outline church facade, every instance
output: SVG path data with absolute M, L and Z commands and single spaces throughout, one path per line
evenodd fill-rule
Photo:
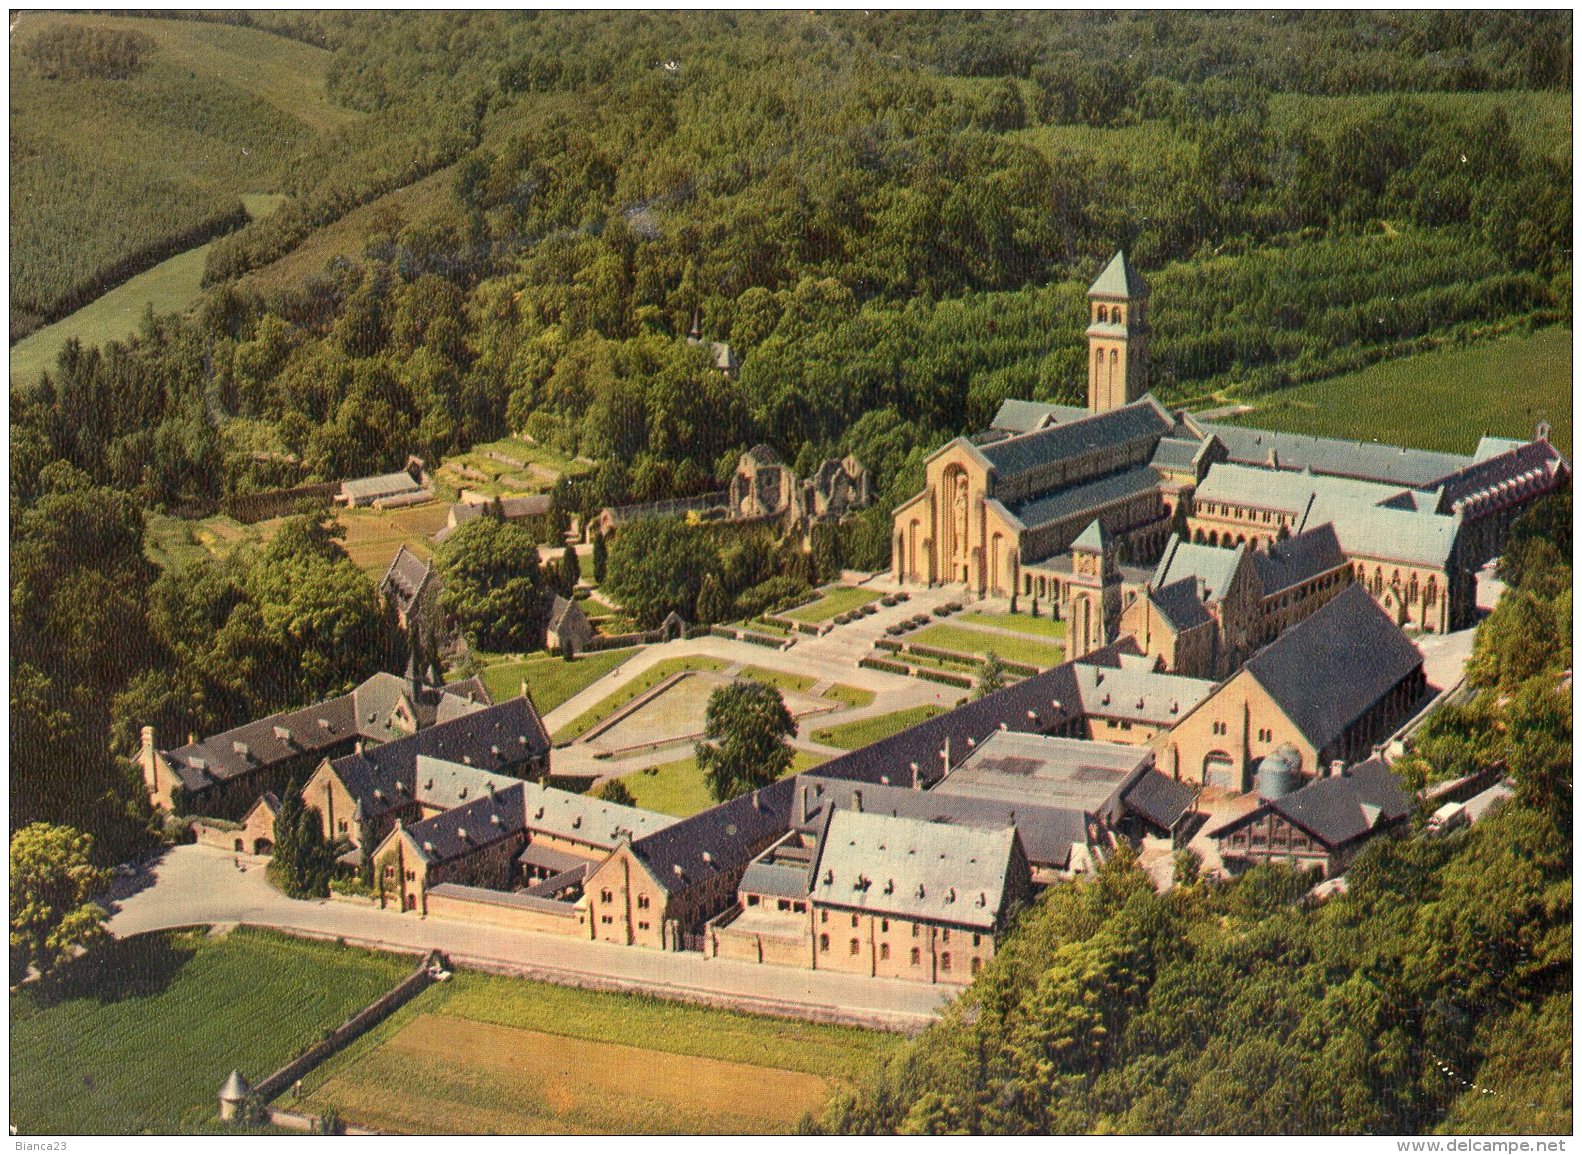
M 975 595 L 1037 600 L 1078 624 L 1069 652 L 1074 656 L 1114 640 L 1129 609 L 1168 581 L 1177 587 L 1129 614 L 1128 624 L 1154 627 L 1185 655 L 1182 670 L 1222 672 L 1230 652 L 1239 658 L 1326 602 L 1344 583 L 1359 582 L 1399 626 L 1433 633 L 1465 628 L 1475 617 L 1475 573 L 1500 551 L 1509 525 L 1530 502 L 1564 483 L 1571 471 L 1541 424 L 1530 442 L 1485 437 L 1471 457 L 1216 424 L 1165 407 L 1147 391 L 1150 289 L 1122 252 L 1117 254 L 1089 290 L 1087 407 L 1005 401 L 988 430 L 950 441 L 927 459 L 925 488 L 894 510 L 891 572 L 904 585 L 960 585 Z M 1174 542 L 1247 552 L 1258 577 L 1255 607 L 1228 616 L 1201 585 L 1190 599 L 1181 578 L 1152 571 Z M 1295 569 L 1286 544 L 1294 539 L 1310 541 Z

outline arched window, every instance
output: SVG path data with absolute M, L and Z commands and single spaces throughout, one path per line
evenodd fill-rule
M 1410 575 L 1407 598 L 1409 602 L 1415 602 L 1418 598 L 1419 592 L 1418 579 L 1415 572 Z
M 1423 599 L 1425 608 L 1430 608 L 1436 603 L 1436 580 L 1434 576 L 1430 575 L 1426 583 Z
M 920 949 L 915 947 L 910 950 L 910 961 L 911 965 L 916 966 L 920 964 Z
M 1110 365 L 1113 370 L 1118 365 L 1118 350 L 1114 349 L 1110 349 Z
M 1382 567 L 1376 567 L 1373 580 L 1372 591 L 1375 595 L 1382 593 L 1383 587 Z
M 827 933 L 819 935 L 819 944 L 821 952 L 827 952 L 829 949 L 829 937 Z
M 1097 308 L 1097 321 L 1100 323 L 1106 323 L 1107 319 L 1107 307 L 1101 304 Z
M 890 958 L 890 946 L 887 942 L 880 945 L 880 957 L 881 961 L 888 961 Z
M 1112 316 L 1112 322 L 1117 325 L 1123 324 L 1123 311 L 1118 305 L 1113 309 Z

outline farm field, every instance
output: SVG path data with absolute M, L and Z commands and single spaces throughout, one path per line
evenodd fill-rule
M 810 735 L 814 741 L 847 750 L 859 749 L 927 720 L 942 712 L 942 708 L 931 705 L 922 705 L 882 715 L 841 724 L 815 731 Z
M 201 299 L 204 266 L 212 242 L 184 251 L 127 280 L 57 322 L 36 331 L 10 349 L 10 374 L 13 381 L 33 378 L 52 367 L 66 341 L 75 336 L 84 346 L 99 346 L 113 340 L 124 340 L 135 333 L 149 308 L 158 314 L 186 312 Z M 253 219 L 265 217 L 284 200 L 275 194 L 245 194 L 242 199 Z
M 779 616 L 790 620 L 808 623 L 820 623 L 831 619 L 838 615 L 878 600 L 882 596 L 879 592 L 856 587 L 840 586 L 829 591 L 817 601 Z
M 955 624 L 934 623 L 906 636 L 904 640 L 908 643 L 938 648 L 981 657 L 992 651 L 1003 659 L 1045 667 L 1059 664 L 1063 657 L 1063 648 L 1031 637 L 1021 638 Z
M 903 1040 L 883 1033 L 784 1021 L 645 998 L 555 987 L 514 979 L 460 972 L 451 982 L 431 988 L 305 1080 L 303 1106 L 316 1113 L 332 1106 L 350 1121 L 388 1131 L 463 1133 L 782 1133 L 791 1130 L 804 1112 L 820 1106 L 836 1087 L 864 1078 Z
M 1256 410 L 1235 418 L 1233 423 L 1321 436 L 1373 440 L 1432 450 L 1470 454 L 1483 434 L 1515 438 L 1530 437 L 1539 419 L 1551 422 L 1554 445 L 1569 456 L 1572 443 L 1572 330 L 1557 327 L 1469 346 L 1440 350 L 1374 365 L 1358 372 L 1302 385 L 1249 401 Z
M 518 695 L 521 681 L 526 680 L 534 702 L 542 713 L 548 713 L 638 653 L 636 648 L 578 654 L 570 663 L 558 657 L 545 656 L 499 662 L 483 669 L 481 676 L 486 687 L 496 702 Z
M 1066 635 L 1066 624 L 1062 621 L 1046 617 L 1033 617 L 1021 614 L 1003 614 L 974 611 L 966 611 L 954 616 L 954 620 L 961 623 L 985 626 L 1022 633 L 1035 637 L 1057 640 L 1063 640 Z
M 34 325 L 98 295 L 140 264 L 152 264 L 181 244 L 232 227 L 246 192 L 278 189 L 294 161 L 334 131 L 363 117 L 330 101 L 324 86 L 330 52 L 255 29 L 178 20 L 26 12 L 11 36 L 12 315 Z M 140 70 L 125 79 L 51 79 L 34 69 L 27 50 L 37 37 L 60 27 L 138 33 L 153 42 Z M 203 264 L 196 256 L 164 276 L 173 278 Z
M 376 581 L 381 578 L 403 544 L 419 557 L 425 560 L 432 556 L 433 548 L 430 537 L 445 525 L 449 510 L 445 503 L 436 501 L 391 510 L 357 509 L 337 509 L 337 515 L 346 532 L 342 545 L 353 562 Z
M 10 997 L 10 1120 L 22 1134 L 107 1134 L 193 1132 L 214 1127 L 217 1087 L 233 1067 L 255 1082 L 409 974 L 415 960 L 243 929 L 214 940 L 203 931 L 158 933 L 98 947 L 81 972 L 53 998 L 30 986 Z
M 638 807 L 680 817 L 688 817 L 717 805 L 708 792 L 702 771 L 693 757 L 688 757 L 625 775 L 619 780 L 630 790 Z M 796 749 L 788 775 L 805 772 L 827 760 L 816 754 Z

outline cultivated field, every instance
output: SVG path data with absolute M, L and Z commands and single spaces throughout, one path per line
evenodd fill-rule
M 689 817 L 717 804 L 708 791 L 702 770 L 692 756 L 625 775 L 619 780 L 630 790 L 636 805 L 641 808 L 679 817 Z M 810 770 L 826 761 L 824 756 L 796 749 L 787 776 Z
M 1375 440 L 1426 449 L 1470 454 L 1483 434 L 1515 438 L 1531 437 L 1536 421 L 1545 420 L 1553 425 L 1552 441 L 1569 456 L 1572 439 L 1572 330 L 1553 328 L 1463 347 L 1446 349 L 1374 365 L 1358 372 L 1299 386 L 1252 401 L 1255 411 L 1234 419 L 1240 424 L 1322 436 Z
M 126 277 L 109 271 L 131 258 L 151 265 L 193 231 L 210 231 L 238 211 L 243 193 L 277 190 L 292 161 L 335 129 L 361 117 L 330 102 L 324 88 L 329 52 L 257 30 L 187 21 L 27 12 L 20 17 L 11 45 L 11 166 L 13 315 L 55 315 Z M 63 26 L 139 33 L 155 45 L 142 69 L 126 79 L 50 79 L 34 70 L 25 51 L 37 36 Z M 164 274 L 170 280 L 191 272 L 192 261 Z
M 901 1040 L 893 1035 L 777 1020 L 643 998 L 575 990 L 463 972 L 449 983 L 434 987 L 305 1080 L 304 1106 L 316 1112 L 332 1105 L 348 1120 L 390 1131 L 461 1133 L 785 1133 L 804 1113 L 822 1105 L 835 1087 L 864 1076 Z
M 871 744 L 931 718 L 942 712 L 941 708 L 933 705 L 923 705 L 886 714 L 841 724 L 814 731 L 811 735 L 813 741 L 847 750 L 854 750 Z
M 218 1087 L 233 1067 L 255 1082 L 411 973 L 415 960 L 242 929 L 212 940 L 203 931 L 146 935 L 98 948 L 67 987 L 51 994 L 32 986 L 10 996 L 10 1122 L 23 1134 L 122 1134 L 188 1132 L 213 1128 Z

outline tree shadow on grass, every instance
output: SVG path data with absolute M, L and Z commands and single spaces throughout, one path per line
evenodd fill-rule
M 90 998 L 106 1003 L 155 995 L 165 991 L 197 950 L 192 944 L 178 937 L 182 932 L 161 931 L 125 939 L 114 939 L 101 943 L 54 975 L 33 986 L 35 1000 L 41 1005 L 47 1006 L 75 999 Z

